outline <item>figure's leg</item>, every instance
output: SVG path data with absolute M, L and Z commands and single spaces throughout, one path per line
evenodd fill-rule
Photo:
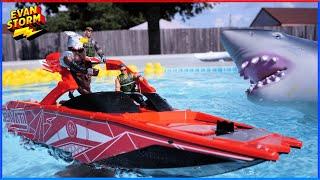
M 84 79 L 85 77 L 85 75 L 81 73 L 71 72 L 72 75 L 78 86 L 77 91 L 81 94 L 86 94 L 90 93 L 86 88 L 86 83 L 85 85 L 86 80 Z
M 82 90 L 85 94 L 92 93 L 91 90 L 91 80 L 92 76 L 90 75 L 82 75 L 81 80 L 82 78 L 83 87 L 82 85 Z M 85 66 L 88 70 L 88 68 L 93 68 L 92 64 L 91 62 L 87 62 L 86 60 L 85 65 Z
M 90 88 L 91 82 L 91 76 L 85 75 L 84 75 L 82 79 L 83 79 L 83 88 L 87 93 L 91 93 L 91 86 Z
M 75 78 L 78 85 L 79 86 L 78 89 L 77 89 L 80 94 L 87 94 L 91 93 L 90 86 L 90 84 L 91 78 L 89 78 L 85 75 L 84 74 L 80 74 L 75 77 Z
M 40 102 L 40 104 L 45 105 L 52 105 L 56 104 L 56 101 L 60 96 L 69 91 L 77 89 L 78 87 L 77 83 L 76 83 L 71 74 L 67 69 L 63 68 L 60 73 L 62 77 L 62 81 L 60 81 L 56 87 Z
M 135 94 L 131 94 L 130 97 L 131 98 L 135 101 L 140 104 L 141 107 L 146 107 L 147 105 L 142 96 L 143 95 Z

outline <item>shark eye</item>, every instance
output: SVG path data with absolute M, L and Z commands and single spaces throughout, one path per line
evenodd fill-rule
M 283 36 L 280 32 L 274 32 L 276 33 L 272 33 L 272 36 L 276 38 L 276 39 L 280 39 L 284 37 Z

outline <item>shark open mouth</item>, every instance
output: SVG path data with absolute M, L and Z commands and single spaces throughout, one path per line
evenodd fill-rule
M 285 70 L 278 70 L 277 72 L 269 76 L 264 79 L 259 81 L 256 83 L 250 84 L 250 87 L 245 91 L 249 94 L 253 92 L 252 91 L 262 87 L 266 85 L 270 85 L 270 84 L 279 82 L 280 80 L 284 78 L 285 74 Z
M 250 87 L 246 90 L 247 94 L 249 94 L 258 89 L 271 84 L 276 83 L 282 80 L 285 76 L 287 69 L 288 65 L 288 61 L 287 61 L 283 58 L 280 56 L 273 54 L 265 53 L 257 55 L 248 57 L 239 64 L 238 65 L 240 76 L 243 76 L 244 79 L 250 79 Z

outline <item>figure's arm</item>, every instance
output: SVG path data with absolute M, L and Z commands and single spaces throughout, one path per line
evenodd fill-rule
M 102 60 L 104 59 L 104 54 L 101 47 L 99 45 L 95 40 L 92 40 L 93 42 L 94 47 L 97 53 Z
M 87 74 L 89 70 L 84 67 L 78 65 L 74 60 L 74 55 L 71 53 L 69 53 L 65 52 L 65 53 L 62 60 L 63 60 L 63 65 L 61 66 L 67 66 L 71 71 L 78 72 L 85 74 Z
M 140 74 L 136 73 L 134 74 L 133 75 L 134 79 L 137 80 L 138 78 L 139 81 L 143 81 L 143 78 Z
M 78 65 L 79 64 L 75 63 L 75 61 L 72 61 L 70 64 L 70 70 L 72 71 L 79 72 L 85 74 L 89 73 L 88 72 L 86 68 Z
M 116 78 L 115 81 L 115 91 L 120 92 L 120 88 L 121 86 L 118 78 Z

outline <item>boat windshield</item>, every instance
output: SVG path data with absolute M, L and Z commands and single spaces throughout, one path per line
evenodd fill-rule
M 151 109 L 153 110 L 162 112 L 163 111 L 172 111 L 173 109 L 169 103 L 168 103 L 166 99 L 162 98 L 161 96 L 156 93 L 144 93 L 143 95 L 148 99 L 145 101 L 147 104 L 147 109 Z
M 139 106 L 134 100 L 130 98 L 130 95 L 120 92 L 95 92 L 97 93 L 86 94 L 75 97 L 64 102 L 61 105 L 69 108 L 83 110 L 96 112 L 113 113 L 124 113 L 126 112 L 131 113 L 140 112 Z M 146 109 L 157 111 L 172 111 L 173 109 L 167 102 L 167 101 L 155 93 L 147 93 L 143 94 L 138 94 L 143 96 L 146 103 L 147 104 Z

